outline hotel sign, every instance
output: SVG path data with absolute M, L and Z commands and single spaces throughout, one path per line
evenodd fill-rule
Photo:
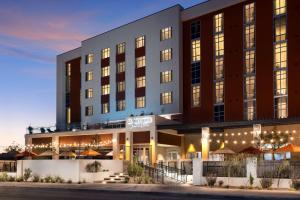
M 132 129 L 137 128 L 143 128 L 148 127 L 152 124 L 153 120 L 153 118 L 149 116 L 144 116 L 146 117 L 136 117 L 128 118 L 126 124 L 126 128 Z

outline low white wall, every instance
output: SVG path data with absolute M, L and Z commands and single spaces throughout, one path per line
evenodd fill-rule
M 86 164 L 96 161 L 94 160 L 19 160 L 17 164 L 17 176 L 19 177 L 23 175 L 26 168 L 30 168 L 32 170 L 32 174 L 36 174 L 42 177 L 49 176 L 59 176 L 66 181 L 71 180 L 74 182 L 82 181 L 84 180 L 87 182 L 101 181 L 105 178 L 104 176 L 110 177 L 108 176 L 117 173 L 123 172 L 123 161 L 119 160 L 96 160 L 102 164 L 101 170 L 110 170 L 107 172 L 91 173 L 87 173 L 85 169 Z M 94 176 L 88 175 L 93 174 Z
M 4 173 L 5 173 L 9 176 L 14 177 L 16 177 L 16 173 L 14 172 L 0 172 L 0 176 Z

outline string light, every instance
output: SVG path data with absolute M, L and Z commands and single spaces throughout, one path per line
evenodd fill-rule
M 246 142 L 244 141 L 242 141 L 242 144 L 246 144 Z
M 237 141 L 236 140 L 232 143 L 237 144 Z

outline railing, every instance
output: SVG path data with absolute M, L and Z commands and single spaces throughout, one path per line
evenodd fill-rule
M 16 172 L 17 170 L 17 165 L 16 161 L 0 161 L 0 172 Z
M 186 173 L 188 172 L 184 169 L 178 169 L 177 167 L 173 167 L 169 165 L 168 166 L 163 164 L 164 163 L 159 163 L 154 165 L 156 169 L 158 169 L 162 171 L 164 175 L 165 176 L 170 178 L 178 182 L 185 183 L 187 182 L 187 176 L 192 174 L 192 172 Z
M 144 174 L 147 175 L 152 178 L 155 182 L 159 183 L 164 184 L 164 176 L 165 176 L 163 171 L 162 170 L 151 166 L 146 164 L 144 164 L 142 162 L 138 163 L 138 164 L 144 168 Z
M 212 175 L 219 177 L 229 177 L 227 176 L 234 177 L 246 177 L 246 163 L 244 162 L 242 162 L 238 164 L 233 164 L 229 162 L 225 161 L 204 161 L 203 164 L 203 176 L 207 176 Z
M 300 178 L 300 161 L 259 161 L 257 164 L 257 174 L 258 178 Z

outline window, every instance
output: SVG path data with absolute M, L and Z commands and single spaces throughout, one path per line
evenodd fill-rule
M 85 107 L 85 116 L 92 116 L 93 114 L 93 106 L 89 106 Z
M 93 80 L 93 71 L 90 71 L 86 72 L 86 81 L 89 81 Z
M 286 0 L 274 0 L 274 4 L 275 12 L 274 11 L 275 16 L 281 15 L 286 13 Z
M 215 79 L 217 79 L 215 80 L 220 79 L 224 78 L 224 58 L 222 57 L 218 58 L 215 61 Z
M 125 72 L 125 62 L 121 62 L 117 63 L 117 73 L 120 73 Z
M 215 87 L 216 95 L 215 99 L 215 103 L 223 103 L 224 101 L 224 90 L 223 86 L 224 88 L 224 83 L 222 82 L 216 82 Z
M 109 103 L 102 103 L 101 107 L 102 109 L 101 108 L 101 113 L 104 114 L 109 113 Z
M 125 100 L 118 100 L 117 103 L 117 111 L 124 111 L 125 109 L 125 105 L 126 107 L 125 102 Z
M 220 13 L 214 16 L 214 33 L 216 33 L 223 32 L 224 30 L 223 14 L 224 13 Z
M 168 28 L 164 28 L 160 30 L 160 39 L 161 41 L 169 39 L 172 37 L 172 27 L 166 27 Z
M 110 75 L 110 66 L 105 66 L 107 67 L 102 67 L 101 70 L 101 77 L 105 77 Z
M 192 106 L 195 107 L 200 106 L 200 85 L 193 85 L 192 88 Z
M 275 30 L 275 42 L 285 41 L 287 36 L 287 32 L 286 28 L 287 26 L 286 22 L 287 22 L 286 16 L 280 16 L 282 17 L 275 18 L 275 28 L 274 26 Z
M 161 104 L 161 105 L 170 104 L 172 103 L 172 92 L 164 92 L 160 94 Z
M 222 33 L 223 34 L 218 34 L 214 36 L 215 50 L 215 56 L 223 56 L 224 54 L 224 34 Z
M 172 81 L 172 71 L 170 70 L 166 71 L 164 71 L 160 73 L 160 83 L 167 83 Z
M 192 22 L 191 25 L 191 39 L 195 39 L 200 37 L 200 22 L 198 21 L 194 21 L 196 22 Z
M 244 103 L 245 109 L 244 107 L 245 113 L 245 119 L 247 120 L 251 120 L 255 119 L 255 108 L 256 108 L 255 104 L 255 100 L 250 100 L 252 101 L 245 101 L 245 105 Z
M 125 42 L 118 44 L 117 47 L 117 54 L 121 54 L 125 53 Z
M 104 48 L 106 49 L 102 49 L 101 54 L 101 58 L 104 59 L 111 57 L 110 56 L 110 48 Z
M 253 48 L 255 43 L 255 26 L 253 25 L 249 25 L 251 26 L 246 26 L 245 29 L 245 40 L 244 44 L 246 49 L 251 48 Z
M 245 60 L 244 58 L 245 66 L 245 73 L 248 74 L 255 73 L 255 51 L 253 50 L 249 50 L 251 51 L 246 51 L 245 54 Z
M 66 113 L 67 113 L 66 116 L 67 120 L 66 118 L 67 124 L 69 124 L 71 123 L 71 109 L 72 108 L 68 107 Z
M 93 89 L 91 88 L 87 89 L 85 91 L 85 96 L 88 100 L 88 98 L 92 98 L 93 96 Z
M 171 49 L 166 49 L 161 51 L 160 54 L 160 60 L 161 62 L 171 60 L 172 58 L 172 49 L 170 48 Z
M 125 82 L 123 81 L 119 82 L 117 82 L 117 92 L 121 92 L 125 91 Z
M 146 87 L 145 86 L 145 76 L 141 76 L 143 77 L 137 77 L 136 80 L 136 88 Z
M 85 59 L 85 63 L 88 64 L 89 64 L 93 63 L 94 59 L 94 54 L 89 54 L 87 55 L 86 55 Z
M 146 66 L 145 63 L 145 56 L 141 56 L 143 57 L 137 57 L 136 60 L 136 68 L 145 67 Z
M 195 84 L 200 83 L 200 75 L 201 77 L 200 72 L 200 62 L 195 62 L 197 63 L 192 63 L 191 68 L 192 81 L 191 79 L 192 84 Z
M 193 40 L 192 43 L 192 62 L 195 62 L 200 61 L 201 56 L 200 55 L 200 41 L 198 38 L 197 40 Z
M 71 65 L 69 62 L 66 67 L 66 93 L 70 93 L 71 91 Z
M 141 36 L 137 38 L 136 38 L 135 42 L 136 46 L 136 48 L 144 47 L 145 45 L 145 36 Z
M 109 84 L 107 85 L 102 85 L 101 91 L 102 89 L 102 95 L 106 95 L 110 94 L 110 85 Z
M 220 122 L 224 121 L 224 105 L 215 105 L 214 108 L 214 121 Z
M 244 10 L 244 23 L 247 24 L 253 23 L 255 20 L 255 3 L 252 3 L 245 5 Z
M 136 97 L 136 108 L 144 108 L 145 106 L 145 96 L 141 97 Z
M 279 71 L 275 71 L 275 93 L 276 97 L 278 95 L 287 95 L 287 74 L 286 70 L 277 70 Z
M 251 99 L 255 98 L 255 76 L 249 76 L 251 77 L 246 77 L 245 92 L 245 99 Z
M 274 62 L 275 68 L 279 69 L 282 68 L 286 68 L 287 66 L 287 43 L 285 42 L 283 43 L 279 43 L 275 45 L 274 58 Z
M 280 98 L 275 98 L 275 117 L 278 118 L 287 118 L 288 116 L 288 110 L 287 101 L 287 97 L 278 97 Z

